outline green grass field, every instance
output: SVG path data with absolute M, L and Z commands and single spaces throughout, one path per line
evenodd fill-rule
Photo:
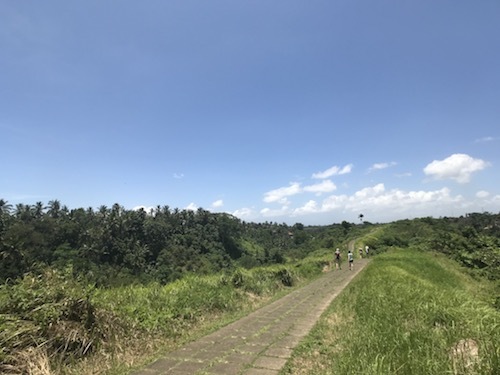
M 452 261 L 434 253 L 406 250 L 397 250 L 375 257 L 367 267 L 330 306 L 306 340 L 297 348 L 281 374 L 446 374 L 500 374 L 500 312 L 486 302 L 491 285 L 471 279 Z

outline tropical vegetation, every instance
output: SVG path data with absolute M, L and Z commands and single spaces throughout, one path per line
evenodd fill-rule
M 398 248 L 420 253 L 434 251 L 460 264 L 474 280 L 482 280 L 492 286 L 481 298 L 494 312 L 499 310 L 500 214 L 476 213 L 457 218 L 425 218 L 373 225 L 360 214 L 358 223 L 345 222 L 322 226 L 291 225 L 274 223 L 249 223 L 227 214 L 174 209 L 159 206 L 152 210 L 127 210 L 118 204 L 109 207 L 69 209 L 57 200 L 33 205 L 18 204 L 14 207 L 0 198 L 0 372 L 8 374 L 116 374 L 143 363 L 161 353 L 218 327 L 321 274 L 331 258 L 332 249 L 339 247 L 344 250 L 354 242 L 356 247 L 368 246 L 381 262 Z

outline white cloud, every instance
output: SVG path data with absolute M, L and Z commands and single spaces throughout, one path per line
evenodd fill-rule
M 242 208 L 233 212 L 232 215 L 234 215 L 234 216 L 244 220 L 244 219 L 248 219 L 254 216 L 254 211 L 250 208 Z
M 216 201 L 212 203 L 211 207 L 214 208 L 218 208 L 223 207 L 224 203 L 223 200 L 219 199 L 221 200 L 216 200 Z
M 500 138 L 490 137 L 492 136 L 488 136 L 486 137 L 480 138 L 475 140 L 475 143 L 481 143 L 492 142 L 496 140 L 500 139 Z
M 355 199 L 350 199 L 347 207 L 354 211 L 371 210 L 376 210 L 380 212 L 384 210 L 393 210 L 401 212 L 405 211 L 411 214 L 413 210 L 418 210 L 424 208 L 432 208 L 436 205 L 457 203 L 463 200 L 461 196 L 451 197 L 449 188 L 444 188 L 434 191 L 405 191 L 397 189 L 386 191 L 383 184 L 379 184 L 372 188 L 363 189 L 363 191 L 357 192 L 354 196 Z
M 315 173 L 312 176 L 313 179 L 325 179 L 335 175 L 340 175 L 347 174 L 351 172 L 353 165 L 349 164 L 341 168 L 337 166 L 334 166 L 324 171 Z
M 319 211 L 317 202 L 313 200 L 310 200 L 303 206 L 294 210 L 293 212 L 293 216 L 297 216 L 307 214 L 311 214 L 316 213 Z
M 267 208 L 267 207 L 261 210 L 260 213 L 263 217 L 277 217 L 287 215 L 290 213 L 288 206 L 284 206 L 280 209 L 273 209 Z
M 175 179 L 180 179 L 184 178 L 184 174 L 182 173 L 174 173 L 173 176 Z
M 306 186 L 302 188 L 300 183 L 295 183 L 297 182 L 290 183 L 290 186 L 278 188 L 265 193 L 264 196 L 264 202 L 269 203 L 275 202 L 280 204 L 284 206 L 288 206 L 292 203 L 288 199 L 288 197 L 306 192 L 316 193 L 314 194 L 319 195 L 324 193 L 328 193 L 336 190 L 337 188 L 335 184 L 330 180 L 325 180 L 320 183 Z
M 380 170 L 384 169 L 397 165 L 397 163 L 395 162 L 386 162 L 382 163 L 376 163 L 372 165 L 369 169 L 369 171 Z
M 429 164 L 424 169 L 424 173 L 433 177 L 436 179 L 451 179 L 456 181 L 461 184 L 469 182 L 471 177 L 471 174 L 486 168 L 490 164 L 480 159 L 475 159 L 466 154 L 454 154 L 443 160 L 435 160 Z
M 444 208 L 446 209 L 458 207 L 464 200 L 461 195 L 452 196 L 449 188 L 444 188 L 433 191 L 406 191 L 398 189 L 394 189 L 390 191 L 374 195 L 359 203 L 358 210 L 363 208 L 372 209 L 393 210 L 396 212 L 404 212 L 409 216 L 415 215 L 422 212 L 426 215 L 432 212 L 436 213 Z
M 364 188 L 350 195 L 332 195 L 326 198 L 321 202 L 310 200 L 301 207 L 294 209 L 291 216 L 303 216 L 315 214 L 336 213 L 342 216 L 349 215 L 355 218 L 361 211 L 365 214 L 369 214 L 377 220 L 393 220 L 399 217 L 408 217 L 420 215 L 425 216 L 444 213 L 448 210 L 467 206 L 462 195 L 452 196 L 448 188 L 432 191 L 406 191 L 398 189 L 386 190 L 384 184 L 380 183 L 373 186 Z
M 303 190 L 307 192 L 310 192 L 318 194 L 316 195 L 320 195 L 323 193 L 328 193 L 336 190 L 337 188 L 335 184 L 330 180 L 325 180 L 320 183 L 307 186 L 305 186 Z
M 322 205 L 320 211 L 323 212 L 331 212 L 340 209 L 344 210 L 343 209 L 348 202 L 350 198 L 346 195 L 332 195 L 323 200 Z
M 194 203 L 193 202 L 189 204 L 185 209 L 187 210 L 196 211 L 198 208 L 198 206 Z
M 279 202 L 283 203 L 283 199 L 290 196 L 297 194 L 301 192 L 301 188 L 299 183 L 290 183 L 290 186 L 280 188 L 266 192 L 264 197 L 264 201 L 268 203 L 275 202 Z
M 364 188 L 358 191 L 354 194 L 354 198 L 357 199 L 364 199 L 371 196 L 375 196 L 379 195 L 385 191 L 385 187 L 384 184 L 380 183 L 372 187 L 370 187 Z
M 138 211 L 142 209 L 147 213 L 149 214 L 151 212 L 155 210 L 155 207 L 151 206 L 147 206 L 141 205 L 140 206 L 136 206 L 131 210 Z
M 486 191 L 479 191 L 476 193 L 476 197 L 482 199 L 484 199 L 490 196 L 490 193 Z

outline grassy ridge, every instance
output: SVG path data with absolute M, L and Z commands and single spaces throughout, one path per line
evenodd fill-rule
M 295 352 L 282 374 L 444 374 L 448 373 L 497 374 L 500 368 L 500 312 L 479 299 L 486 286 L 462 274 L 453 262 L 433 253 L 424 253 L 405 249 L 392 251 L 376 257 L 363 273 L 353 281 L 343 293 L 332 304 L 308 338 Z

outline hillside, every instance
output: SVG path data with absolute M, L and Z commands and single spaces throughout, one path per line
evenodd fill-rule
M 0 277 L 3 283 L 0 287 L 0 365 L 3 372 L 45 374 L 109 373 L 118 367 L 136 363 L 159 351 L 193 338 L 261 305 L 278 294 L 285 293 L 320 274 L 330 260 L 333 249 L 339 247 L 344 251 L 355 241 L 355 247 L 369 246 L 375 259 L 384 259 L 384 253 L 400 249 L 422 252 L 435 252 L 457 261 L 470 276 L 491 284 L 483 300 L 490 306 L 499 309 L 500 241 L 500 214 L 473 214 L 458 218 L 404 220 L 388 224 L 346 223 L 309 227 L 298 223 L 292 226 L 275 223 L 247 223 L 227 214 L 214 214 L 200 209 L 195 212 L 159 207 L 154 211 L 128 211 L 116 204 L 111 208 L 69 210 L 55 200 L 47 205 L 19 205 L 14 209 L 0 199 Z
M 332 304 L 311 333 L 299 346 L 281 374 L 307 375 L 336 374 L 484 374 L 497 374 L 500 367 L 500 329 L 500 311 L 490 304 L 492 289 L 491 283 L 473 279 L 455 262 L 435 252 L 423 252 L 416 249 L 395 247 L 374 259 L 363 273 L 356 278 Z

